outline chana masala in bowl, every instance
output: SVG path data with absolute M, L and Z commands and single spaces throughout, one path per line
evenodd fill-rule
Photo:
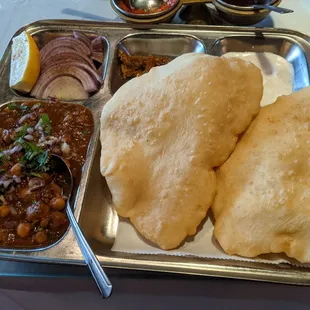
M 74 180 L 74 187 L 78 186 L 86 156 L 89 142 L 93 132 L 93 119 L 91 111 L 81 105 L 62 103 L 52 100 L 48 102 L 36 102 L 10 103 L 1 107 L 0 114 L 1 123 L 0 128 L 0 248 L 38 248 L 51 245 L 61 238 L 68 228 L 69 222 L 65 211 L 66 199 L 62 194 L 63 176 L 52 171 L 49 162 L 50 154 L 56 154 L 62 157 L 71 169 Z

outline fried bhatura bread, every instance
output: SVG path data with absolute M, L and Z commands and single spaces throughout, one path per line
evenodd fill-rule
M 120 88 L 103 108 L 101 120 L 101 173 L 106 179 L 112 195 L 115 208 L 120 216 L 129 218 L 140 234 L 163 249 L 174 249 L 189 235 L 195 234 L 197 227 L 205 216 L 213 200 L 216 189 L 216 178 L 213 168 L 222 164 L 228 157 L 234 148 L 239 134 L 243 132 L 260 109 L 260 101 L 262 97 L 262 77 L 259 69 L 250 63 L 237 59 L 229 59 L 210 56 L 203 54 L 187 54 L 177 58 L 165 66 L 154 68 L 148 73 L 133 79 Z
M 222 248 L 229 254 L 251 257 L 266 253 L 283 253 L 302 262 L 310 262 L 310 119 L 310 89 L 309 87 L 291 95 L 280 97 L 274 104 L 264 107 L 238 143 L 234 152 L 217 173 L 218 191 L 212 209 L 216 219 L 214 233 Z

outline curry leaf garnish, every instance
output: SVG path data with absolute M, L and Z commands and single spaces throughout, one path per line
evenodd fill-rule
M 12 110 L 26 111 L 30 110 L 30 107 L 28 106 L 17 105 L 14 103 L 9 103 L 8 106 L 9 109 Z
M 88 135 L 90 133 L 89 130 L 84 130 L 83 133 L 84 135 Z
M 41 121 L 44 128 L 44 130 L 47 134 L 51 134 L 52 132 L 52 125 L 50 120 L 48 114 L 44 113 L 41 116 Z

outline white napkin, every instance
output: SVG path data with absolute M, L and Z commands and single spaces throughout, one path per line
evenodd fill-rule
M 287 263 L 304 267 L 310 267 L 310 264 L 302 264 L 293 259 L 289 258 L 283 254 L 271 254 L 251 259 L 237 256 L 231 256 L 225 253 L 219 244 L 215 239 L 213 235 L 213 224 L 209 215 L 203 224 L 201 224 L 196 235 L 188 238 L 185 241 L 180 247 L 174 250 L 166 251 L 162 250 L 149 242 L 138 233 L 128 219 L 119 218 L 118 230 L 112 250 L 113 251 L 142 254 L 159 254 L 181 256 L 193 256 L 207 258 L 234 260 L 274 264 Z

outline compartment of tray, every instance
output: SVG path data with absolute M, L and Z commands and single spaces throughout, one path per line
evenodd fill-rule
M 106 182 L 105 178 L 103 178 L 100 172 L 100 161 L 101 145 L 99 141 L 95 147 L 95 155 L 92 164 L 90 174 L 84 199 L 84 203 L 82 206 L 79 220 L 79 224 L 94 252 L 100 254 L 112 247 L 116 236 L 118 225 L 118 216 L 112 205 L 112 197 Z
M 32 36 L 36 42 L 39 49 L 40 50 L 48 43 L 53 40 L 58 38 L 67 36 L 68 37 L 73 37 L 73 31 L 43 31 L 45 30 L 34 33 Z M 101 36 L 102 39 L 103 57 L 104 60 L 102 64 L 97 63 L 99 62 L 93 62 L 96 68 L 98 73 L 103 80 L 105 79 L 106 72 L 108 61 L 109 48 L 109 44 L 107 40 L 104 36 Z M 10 88 L 9 85 L 9 74 L 10 74 L 9 70 L 10 64 L 7 69 L 9 71 L 5 75 L 8 76 L 7 86 L 14 95 L 20 97 L 25 97 L 34 98 L 28 94 L 23 94 Z M 91 40 L 99 36 L 92 32 L 84 32 Z M 90 94 L 90 97 L 97 93 L 99 90 Z M 74 101 L 79 99 L 73 99 L 67 101 Z M 99 89 L 103 87 L 103 83 L 99 88 Z M 40 99 L 42 98 L 37 98 Z M 63 100 L 66 101 L 68 100 Z
M 59 239 L 56 240 L 47 245 L 34 244 L 33 246 L 27 246 L 23 247 L 21 246 L 11 247 L 7 246 L 7 247 L 0 245 L 0 253 L 6 251 L 13 250 L 16 252 L 40 252 L 52 248 L 63 240 L 64 240 L 70 228 L 70 225 L 68 221 L 68 225 L 64 232 L 60 235 Z M 70 200 L 70 204 L 73 210 L 75 209 L 75 205 L 77 196 L 81 186 L 81 182 L 84 176 L 84 167 L 82 167 L 81 172 L 75 178 Z M 47 104 L 49 102 L 46 100 L 42 100 L 31 98 L 26 98 L 20 99 L 13 100 L 3 103 L 0 102 L 0 110 L 1 110 L 11 104 L 18 105 L 24 103 L 32 103 L 35 105 L 41 103 Z M 89 136 L 88 144 L 85 144 L 85 151 L 87 148 L 87 152 L 85 156 L 85 162 L 90 151 L 89 148 L 92 140 L 92 136 Z M 74 110 L 78 108 L 77 104 L 72 104 L 65 102 L 59 101 L 60 106 L 69 106 L 74 107 Z M 61 115 L 58 107 L 52 106 L 53 111 L 55 116 L 57 112 L 57 117 L 58 119 Z M 82 109 L 87 109 L 91 114 L 91 112 L 88 108 L 83 106 L 79 103 Z M 23 112 L 24 117 L 28 113 L 34 113 L 30 110 L 27 112 Z M 33 140 L 28 141 L 26 140 L 24 141 L 33 143 Z M 92 117 L 92 121 L 94 121 L 93 116 Z M 79 148 L 81 145 L 79 142 Z M 64 156 L 63 152 L 61 156 Z M 47 173 L 51 173 L 48 170 Z M 94 134 L 92 131 L 92 135 Z M 51 133 L 48 135 L 52 135 Z M 79 113 L 80 116 L 80 110 Z
M 279 55 L 292 64 L 294 71 L 293 86 L 294 92 L 310 85 L 310 78 L 306 55 L 303 48 L 297 43 L 285 38 L 273 38 L 257 36 L 258 37 L 240 36 L 231 36 L 233 37 L 222 38 L 215 42 L 210 51 L 211 55 L 221 56 L 229 52 L 268 52 Z
M 121 70 L 121 62 L 119 58 L 119 51 L 121 50 L 130 56 L 147 56 L 151 55 L 158 56 L 167 56 L 172 59 L 186 53 L 197 52 L 197 53 L 201 52 L 206 53 L 206 48 L 204 43 L 197 38 L 189 35 L 169 34 L 137 34 L 126 37 L 119 42 L 116 47 L 113 62 L 111 81 L 111 91 L 113 95 L 117 90 L 120 87 L 129 80 L 122 77 Z

